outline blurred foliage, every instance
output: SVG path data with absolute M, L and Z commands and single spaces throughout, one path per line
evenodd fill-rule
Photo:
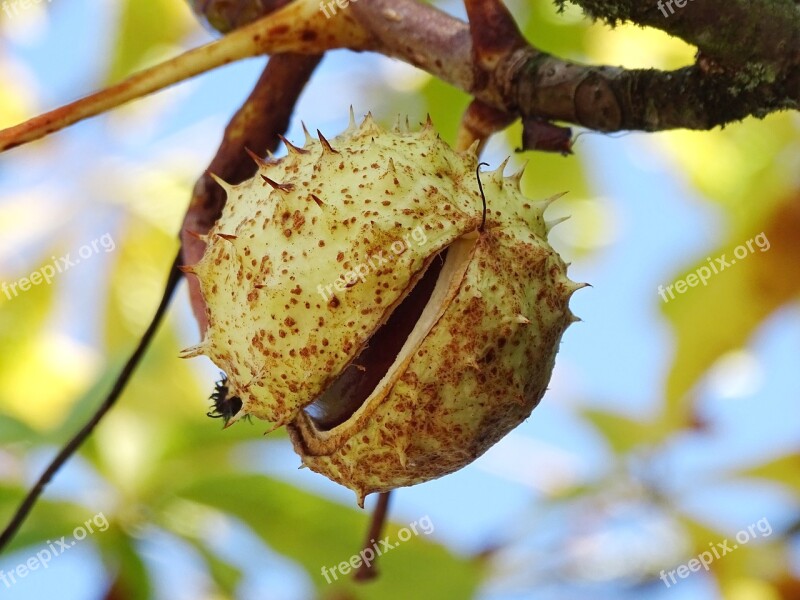
M 42 547 L 44 541 L 66 533 L 101 509 L 111 522 L 108 532 L 90 539 L 99 549 L 109 580 L 106 598 L 143 600 L 157 596 L 158 581 L 141 543 L 155 530 L 192 547 L 207 571 L 207 598 L 236 598 L 246 566 L 231 559 L 215 541 L 224 531 L 241 527 L 306 574 L 306 583 L 320 599 L 417 598 L 464 599 L 482 592 L 535 597 L 533 590 L 558 590 L 561 598 L 647 597 L 662 586 L 658 575 L 730 536 L 679 507 L 669 481 L 669 445 L 705 426 L 696 410 L 696 388 L 719 359 L 748 345 L 758 328 L 781 307 L 797 301 L 800 284 L 800 191 L 797 178 L 798 119 L 785 113 L 711 132 L 659 133 L 656 144 L 704 202 L 718 210 L 727 230 L 721 243 L 674 267 L 674 279 L 682 278 L 763 231 L 772 245 L 767 253 L 755 252 L 740 266 L 715 276 L 714 285 L 699 287 L 679 301 L 661 306 L 676 343 L 666 373 L 659 412 L 645 417 L 617 413 L 587 404 L 579 408 L 581 420 L 605 441 L 613 462 L 605 475 L 573 483 L 539 501 L 514 526 L 518 538 L 490 544 L 481 556 L 465 556 L 439 542 L 416 537 L 381 561 L 381 578 L 368 585 L 355 585 L 348 577 L 328 586 L 319 573 L 358 551 L 369 515 L 260 472 L 242 457 L 254 448 L 286 443 L 279 431 L 263 442 L 259 426 L 239 425 L 223 432 L 205 416 L 209 374 L 176 357 L 187 325 L 176 309 L 171 313 L 122 399 L 74 461 L 92 482 L 89 487 L 63 485 L 40 502 L 14 542 L 13 550 Z M 0 297 L 0 522 L 6 522 L 45 457 L 84 422 L 101 400 L 154 310 L 177 243 L 173 234 L 191 190 L 191 174 L 176 167 L 174 177 L 143 177 L 140 166 L 122 165 L 128 177 L 104 210 L 114 217 L 118 251 L 106 257 L 104 278 L 87 286 L 102 302 L 87 311 L 99 330 L 95 346 L 64 329 L 58 307 L 65 291 L 61 282 L 34 287 L 22 300 Z M 543 49 L 572 59 L 632 66 L 676 67 L 692 61 L 692 48 L 659 32 L 624 26 L 611 30 L 585 21 L 574 7 L 559 15 L 551 2 L 510 3 L 527 36 Z M 187 7 L 175 0 L 123 1 L 119 7 L 116 40 L 101 80 L 115 81 L 184 45 L 187 33 L 198 31 Z M 787 552 L 800 527 L 775 525 L 768 543 L 742 548 L 712 568 L 720 597 L 736 600 L 798 598 L 800 584 L 788 566 Z M 28 245 L 21 268 L 0 267 L 0 281 L 12 281 L 72 247 L 72 238 L 60 234 L 63 221 L 54 218 L 47 233 L 22 227 L 19 214 L 32 207 L 30 194 L 9 194 L 0 205 L 0 239 Z M 569 189 L 568 208 L 600 203 L 588 162 L 579 150 L 576 156 L 536 155 L 522 182 L 527 194 L 536 198 Z M 444 138 L 452 141 L 468 96 L 431 77 L 418 77 L 406 89 L 380 92 L 385 113 L 429 112 Z M 18 122 L 38 103 L 38 90 L 20 64 L 3 57 L 0 44 L 0 127 Z M 800 455 L 795 452 L 718 475 L 731 482 L 765 482 L 800 499 Z M 501 136 L 506 153 L 519 145 L 520 128 L 517 123 Z M 27 150 L 30 157 L 58 152 L 57 142 L 48 139 Z M 575 243 L 574 256 L 592 255 L 592 243 Z M 610 539 L 611 533 L 633 523 L 636 534 Z M 73 176 L 90 187 L 104 184 L 79 171 Z M 48 240 L 38 248 L 23 236 Z M 76 224 L 82 205 L 65 222 Z M 16 256 L 10 242 L 0 252 Z M 391 523 L 388 533 L 396 536 L 400 526 Z
M 121 7 L 119 31 L 108 75 L 108 83 L 116 82 L 135 71 L 148 67 L 164 58 L 167 52 L 173 52 L 190 28 L 184 7 L 173 0 L 150 0 L 146 3 L 129 1 L 122 3 Z
M 667 383 L 667 419 L 678 424 L 690 416 L 684 405 L 694 384 L 720 357 L 745 345 L 760 324 L 778 308 L 797 298 L 800 293 L 800 235 L 800 193 L 790 197 L 767 199 L 766 203 L 777 203 L 766 220 L 754 218 L 736 227 L 724 244 L 708 253 L 715 269 L 723 263 L 731 265 L 714 276 L 714 284 L 699 287 L 683 301 L 666 304 L 665 311 L 675 327 L 677 336 L 676 356 Z M 702 268 L 709 269 L 710 260 L 702 258 L 680 277 L 683 278 Z M 734 255 L 739 247 L 748 251 Z M 708 315 L 714 313 L 715 319 L 709 320 Z M 737 261 L 741 266 L 730 269 Z M 751 241 L 752 253 L 746 246 Z

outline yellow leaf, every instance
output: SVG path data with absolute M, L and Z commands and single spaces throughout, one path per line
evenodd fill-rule
M 651 433 L 649 424 L 634 420 L 622 415 L 600 410 L 590 409 L 583 409 L 582 414 L 604 437 L 615 453 L 620 455 L 625 454 L 638 446 L 646 444 L 652 444 L 653 439 Z
M 751 477 L 767 479 L 787 486 L 793 489 L 796 493 L 800 494 L 800 454 L 791 454 L 738 472 L 737 476 Z
M 60 423 L 76 398 L 85 391 L 93 380 L 102 361 L 95 351 L 68 337 L 57 333 L 47 332 L 30 342 L 10 359 L 14 363 L 3 365 L 8 368 L 4 380 L 6 400 L 4 409 L 32 426 L 42 429 L 52 428 Z
M 711 261 L 704 257 L 676 280 L 659 291 L 666 300 L 664 310 L 676 333 L 676 352 L 666 383 L 666 421 L 677 426 L 691 422 L 690 391 L 704 373 L 722 356 L 745 345 L 760 323 L 782 305 L 798 296 L 800 292 L 800 239 L 796 232 L 800 229 L 800 194 L 780 205 L 762 227 L 734 233 L 724 245 L 708 253 Z M 697 281 L 703 273 L 704 285 Z M 693 280 L 696 286 L 688 287 Z
M 143 2 L 136 0 L 126 0 L 120 13 L 120 30 L 117 37 L 108 78 L 109 82 L 117 82 L 134 71 L 161 60 L 165 51 L 171 51 L 191 28 L 192 22 L 191 14 L 184 3 L 170 0 L 150 0 Z

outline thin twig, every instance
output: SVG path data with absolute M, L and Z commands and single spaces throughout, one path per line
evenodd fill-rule
M 356 48 L 362 45 L 365 37 L 360 27 L 348 18 L 326 20 L 312 0 L 296 0 L 290 4 L 252 23 L 230 33 L 218 40 L 194 49 L 140 72 L 117 84 L 12 127 L 0 131 L 0 152 L 41 138 L 85 119 L 101 114 L 130 101 L 143 97 L 224 65 L 254 56 L 293 52 L 305 54 L 317 54 L 331 48 L 342 47 Z
M 474 142 L 478 142 L 476 154 L 480 156 L 490 136 L 506 128 L 516 119 L 516 115 L 500 111 L 478 100 L 473 100 L 463 114 L 458 130 L 454 147 L 459 151 L 464 151 L 470 148 Z
M 373 513 L 371 523 L 363 547 L 364 551 L 371 549 L 376 542 L 381 537 L 387 518 L 391 491 L 379 493 L 377 504 Z M 362 562 L 361 566 L 354 572 L 353 576 L 354 580 L 362 582 L 374 579 L 379 574 L 375 567 L 377 559 L 377 555 L 369 564 Z
M 163 296 L 150 324 L 120 373 L 111 391 L 89 421 L 81 429 L 61 450 L 52 461 L 33 487 L 27 494 L 9 523 L 0 536 L 0 552 L 2 552 L 12 539 L 51 479 L 64 464 L 78 449 L 89 436 L 108 411 L 112 408 L 125 388 L 155 334 L 166 311 L 182 274 L 178 269 L 180 253 L 172 263 Z

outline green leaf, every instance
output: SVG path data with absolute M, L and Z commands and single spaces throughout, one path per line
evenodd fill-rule
M 121 8 L 119 29 L 109 71 L 107 78 L 109 82 L 117 82 L 134 71 L 138 70 L 161 58 L 161 54 L 165 48 L 177 44 L 190 29 L 191 22 L 188 11 L 182 2 L 176 2 L 172 0 L 150 0 L 143 2 L 136 0 L 126 0 Z
M 0 414 L 0 440 L 2 440 L 4 445 L 8 446 L 20 443 L 27 445 L 35 444 L 40 442 L 41 438 L 38 432 L 30 427 L 25 423 L 9 415 Z
M 419 595 L 423 585 L 425 597 L 457 600 L 472 597 L 482 576 L 475 562 L 455 557 L 444 547 L 415 536 L 405 543 L 397 542 L 398 525 L 389 526 L 386 533 L 397 546 L 380 557 L 380 578 L 366 586 L 355 584 L 350 577 L 340 577 L 329 585 L 322 574 L 322 567 L 332 568 L 360 552 L 363 534 L 368 528 L 369 514 L 350 509 L 265 476 L 244 474 L 230 474 L 197 481 L 180 491 L 181 497 L 213 507 L 240 519 L 276 551 L 296 561 L 306 569 L 314 584 L 322 590 L 345 594 L 347 590 L 355 598 L 380 598 L 384 600 L 406 600 Z
M 604 437 L 609 445 L 617 455 L 627 454 L 638 446 L 653 445 L 653 424 L 637 421 L 622 415 L 601 410 L 585 408 L 580 412 Z
M 221 591 L 231 597 L 233 597 L 237 588 L 241 581 L 243 575 L 240 569 L 220 557 L 201 542 L 190 537 L 181 536 L 195 548 L 205 561 L 211 577 Z
M 2 334 L 0 348 L 0 378 L 14 369 L 15 360 L 22 350 L 35 342 L 38 333 L 42 331 L 52 308 L 55 295 L 56 286 L 44 284 L 33 286 L 28 290 L 10 298 L 4 293 L 0 295 L 0 330 Z M 56 253 L 56 245 L 49 249 Z
M 112 590 L 104 597 L 109 598 L 123 598 L 127 600 L 149 600 L 153 597 L 152 582 L 146 564 L 140 555 L 133 538 L 113 524 L 106 532 L 96 536 L 104 562 L 113 579 Z
M 30 548 L 34 551 L 46 547 L 46 541 L 58 539 L 63 535 L 70 536 L 76 527 L 82 524 L 93 515 L 92 509 L 75 503 L 63 501 L 52 501 L 45 499 L 40 499 L 33 509 L 29 517 L 23 524 L 5 552 L 12 552 L 25 548 Z M 15 486 L 0 485 L 0 522 L 4 525 L 10 521 L 11 517 L 16 511 L 27 489 Z
M 800 454 L 791 454 L 762 464 L 736 472 L 736 477 L 749 477 L 765 479 L 784 485 L 793 490 L 796 494 L 800 495 Z
M 435 126 L 442 138 L 452 145 L 455 141 L 462 115 L 472 99 L 462 91 L 436 78 L 431 78 L 419 93 L 427 106 L 427 111 L 430 115 Z M 411 130 L 415 129 L 417 125 L 414 120 L 410 119 Z

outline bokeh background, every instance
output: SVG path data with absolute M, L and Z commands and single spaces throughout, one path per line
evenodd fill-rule
M 579 136 L 573 157 L 514 152 L 521 134 L 519 124 L 491 140 L 484 158 L 494 166 L 511 154 L 510 171 L 529 160 L 522 190 L 535 199 L 569 190 L 547 216 L 572 215 L 553 231 L 552 244 L 572 263 L 571 278 L 593 284 L 573 297 L 572 308 L 583 319 L 564 336 L 549 391 L 531 418 L 469 467 L 443 479 L 394 493 L 388 534 L 428 516 L 435 531 L 412 538 L 381 558 L 381 578 L 367 585 L 327 584 L 320 570 L 346 560 L 361 547 L 374 497 L 361 512 L 350 492 L 299 466 L 285 435 L 245 421 L 225 431 L 205 414 L 218 370 L 205 359 L 178 360 L 178 351 L 199 340 L 184 285 L 126 393 L 82 450 L 58 475 L 8 551 L 0 557 L 0 569 L 9 572 L 101 512 L 109 524 L 37 570 L 0 589 L 0 599 L 308 599 L 694 599 L 771 600 L 800 598 L 800 210 L 800 118 L 786 112 L 708 132 Z M 152 316 L 177 246 L 176 235 L 195 180 L 213 156 L 227 120 L 247 95 L 265 62 L 261 59 L 235 64 L 0 156 L 0 282 L 13 282 L 107 234 L 114 241 L 53 280 L 13 297 L 0 293 L 0 522 L 5 523 L 24 492 L 60 446 L 96 408 Z M 180 0 L 56 1 L 35 3 L 11 18 L 0 9 L 0 127 L 10 126 L 213 38 Z M 329 53 L 299 103 L 289 138 L 302 141 L 301 119 L 331 137 L 346 126 L 349 105 L 389 126 L 398 112 L 419 123 L 428 112 L 444 138 L 452 141 L 468 96 L 406 65 L 373 54 Z M 693 48 L 656 30 L 591 24 L 571 5 L 561 14 L 546 0 L 508 3 L 529 38 L 541 48 L 567 58 L 632 67 L 676 68 L 693 61 Z M 763 232 L 771 244 L 665 304 L 657 291 Z M 658 576 L 760 522 L 747 542 L 668 588 Z M 463 17 L 461 4 L 447 1 L 441 8 Z

